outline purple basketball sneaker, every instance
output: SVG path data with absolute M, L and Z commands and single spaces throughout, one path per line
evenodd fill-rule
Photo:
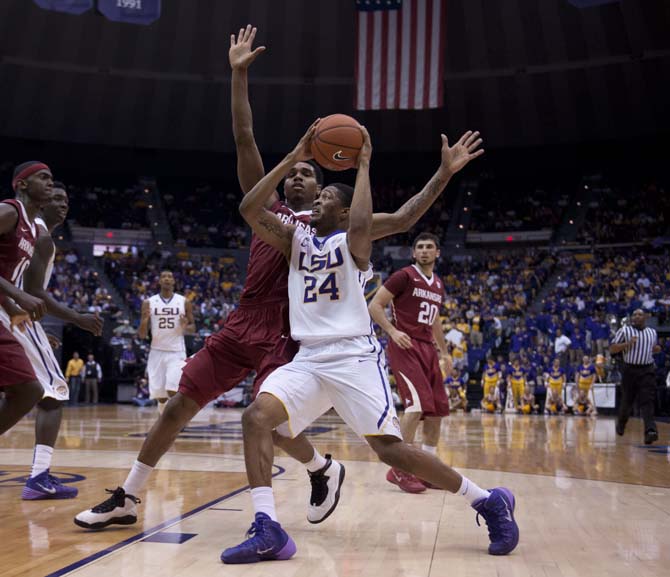
M 53 499 L 67 499 L 76 497 L 78 493 L 78 488 L 65 486 L 54 476 L 49 473 L 49 468 L 35 477 L 29 478 L 24 487 L 21 497 L 24 500 Z
M 479 515 L 485 519 L 488 528 L 490 543 L 488 550 L 490 555 L 507 555 L 516 548 L 519 540 L 519 529 L 514 517 L 515 499 L 511 491 L 502 487 L 490 489 L 490 497 L 476 502 L 472 505 L 477 512 L 476 520 L 479 526 Z
M 235 547 L 224 550 L 220 557 L 224 564 L 233 564 L 254 563 L 262 561 L 283 560 L 289 559 L 296 553 L 296 545 L 289 535 L 283 530 L 280 524 L 264 513 L 256 513 L 255 520 L 247 533 L 248 539 Z

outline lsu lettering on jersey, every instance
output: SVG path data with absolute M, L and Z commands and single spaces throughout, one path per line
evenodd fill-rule
M 153 295 L 149 300 L 152 338 L 151 349 L 161 351 L 181 352 L 185 351 L 185 345 L 182 326 L 180 320 L 185 313 L 185 298 L 181 295 L 175 293 L 170 300 L 164 300 L 160 294 Z
M 292 338 L 303 343 L 313 343 L 332 339 L 371 335 L 371 323 L 364 295 L 365 284 L 372 278 L 372 266 L 361 272 L 349 251 L 346 231 L 337 231 L 324 238 L 313 237 L 305 228 L 296 228 L 292 241 L 288 283 L 290 325 Z

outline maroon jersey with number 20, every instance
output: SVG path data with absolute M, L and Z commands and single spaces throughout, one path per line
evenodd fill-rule
M 383 285 L 393 295 L 392 308 L 394 326 L 412 338 L 412 348 L 403 350 L 390 339 L 388 347 L 388 357 L 390 366 L 407 412 L 420 412 L 425 416 L 445 416 L 449 414 L 449 404 L 439 365 L 439 359 L 432 332 L 432 326 L 439 313 L 444 295 L 444 288 L 441 280 L 435 273 L 429 280 L 415 264 L 396 271 Z

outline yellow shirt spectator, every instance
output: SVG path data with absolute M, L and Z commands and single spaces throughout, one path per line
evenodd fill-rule
M 65 374 L 66 380 L 73 376 L 80 376 L 84 363 L 83 359 L 79 358 L 73 358 L 68 361 Z

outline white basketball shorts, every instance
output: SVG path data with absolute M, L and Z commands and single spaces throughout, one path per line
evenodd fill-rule
M 154 399 L 163 398 L 167 398 L 167 391 L 173 392 L 177 392 L 186 355 L 185 351 L 164 351 L 151 349 L 149 355 L 147 365 L 147 371 L 150 393 L 150 398 Z
M 44 390 L 43 398 L 51 398 L 61 401 L 69 400 L 69 388 L 43 328 L 40 323 L 35 321 L 30 324 L 26 323 L 24 332 L 15 326 L 12 334 L 25 350 L 26 355 L 32 366 L 38 381 L 42 386 Z M 0 306 L 0 321 L 9 330 L 10 322 L 9 317 L 4 309 Z
M 320 416 L 333 407 L 344 421 L 361 437 L 389 435 L 402 439 L 399 423 L 395 410 L 385 368 L 385 359 L 381 346 L 374 337 L 353 337 L 309 346 L 302 344 L 293 361 L 279 368 L 269 375 L 260 388 L 260 393 L 269 393 L 281 401 L 288 415 L 288 420 L 277 428 L 278 434 L 294 438 Z

